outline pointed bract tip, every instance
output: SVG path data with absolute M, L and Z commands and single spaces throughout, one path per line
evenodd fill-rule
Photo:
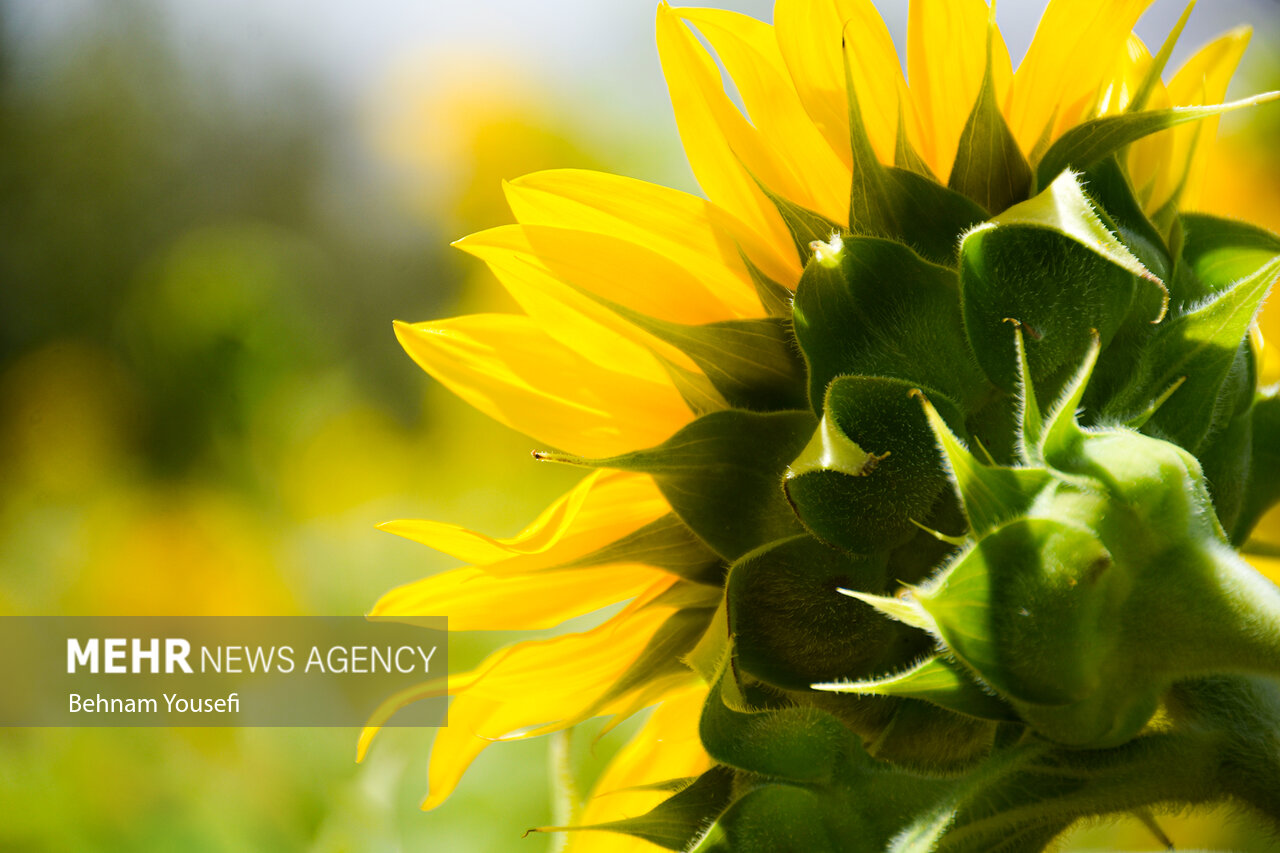
M 1015 331 L 1015 348 L 1018 360 L 1018 374 L 1020 390 L 1018 413 L 1020 424 L 1019 451 L 1024 462 L 1033 463 L 1038 461 L 1038 450 L 1044 427 L 1044 423 L 1033 381 L 1024 336 L 1024 325 L 1014 319 Z
M 1260 94 L 1243 100 L 1236 102 L 1242 106 L 1256 106 L 1272 102 L 1280 99 L 1280 90 L 1276 90 Z
M 553 451 L 534 450 L 530 453 L 534 460 L 540 462 L 548 462 L 564 464 L 581 467 L 592 467 L 593 463 L 585 457 Z
M 914 593 L 910 592 L 900 597 L 881 596 L 838 587 L 837 592 L 860 601 L 892 619 L 937 635 L 936 626 L 933 619 L 915 599 Z
M 1101 339 L 1097 329 L 1090 329 L 1091 341 L 1085 356 L 1075 374 L 1064 388 L 1059 399 L 1044 420 L 1044 427 L 1040 441 L 1039 456 L 1052 464 L 1052 457 L 1059 451 L 1069 448 L 1084 432 L 1077 419 L 1077 413 L 1101 351 Z
M 870 692 L 866 686 L 857 682 L 847 681 L 841 681 L 837 682 L 828 682 L 814 683 L 809 685 L 811 689 L 827 692 L 846 693 L 863 693 Z
M 843 240 L 837 232 L 826 241 L 813 241 L 809 244 L 809 248 L 813 254 L 813 260 L 825 268 L 832 269 L 838 267 L 843 249 Z
M 910 523 L 919 529 L 930 535 L 939 541 L 956 546 L 962 546 L 968 543 L 968 539 L 965 535 L 956 536 L 945 534 L 929 527 L 919 522 L 913 518 L 909 518 Z

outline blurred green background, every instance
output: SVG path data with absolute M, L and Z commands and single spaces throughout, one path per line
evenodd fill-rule
M 446 245 L 467 232 L 508 221 L 500 180 L 548 167 L 596 167 L 693 190 L 668 111 L 652 39 L 653 0 L 426 3 L 90 2 L 0 2 L 0 614 L 360 614 L 386 589 L 453 563 L 372 527 L 393 517 L 435 517 L 502 534 L 513 533 L 575 479 L 573 472 L 533 464 L 528 440 L 480 417 L 428 380 L 397 348 L 389 323 L 514 307 L 489 275 Z M 0 731 L 0 850 L 542 851 L 556 841 L 519 832 L 551 819 L 545 740 L 489 749 L 444 808 L 421 815 L 430 731 L 384 731 L 365 764 L 354 765 L 355 729 L 91 729 Z M 1280 111 L 1271 109 L 1247 132 L 1231 121 L 1209 205 L 1280 226 L 1275 149 Z M 1274 37 L 1277 4 L 1224 2 L 1194 19 L 1186 46 L 1243 19 Z M 1247 827 L 1221 829 L 1218 815 L 1172 823 L 1179 844 L 1264 849 Z M 1131 827 L 1080 834 L 1078 849 L 1152 849 L 1151 837 Z M 1272 40 L 1253 45 L 1238 92 L 1280 79 Z M 454 637 L 453 669 L 467 667 L 511 636 Z M 578 737 L 572 760 L 588 779 L 626 734 L 625 727 L 592 750 Z M 1001 10 L 1015 53 L 1028 41 L 1039 3 Z M 1180 8 L 1162 1 L 1144 21 L 1157 41 Z M 905 3 L 886 3 L 886 16 L 901 38 Z M 717 3 L 768 18 L 767 2 Z

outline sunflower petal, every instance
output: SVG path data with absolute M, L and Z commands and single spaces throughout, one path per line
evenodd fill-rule
M 773 27 L 746 15 L 717 9 L 679 9 L 680 18 L 696 25 L 714 49 L 736 86 L 752 126 L 776 148 L 779 164 L 786 164 L 788 183 L 766 183 L 770 190 L 805 208 L 815 211 L 836 222 L 845 223 L 848 211 L 847 189 L 851 176 L 849 163 L 834 153 L 810 119 L 801 102 L 780 51 Z
M 702 746 L 698 734 L 698 720 L 708 691 L 704 685 L 697 685 L 677 691 L 655 708 L 643 727 L 614 757 L 599 780 L 577 823 L 591 825 L 629 818 L 644 813 L 671 794 L 660 789 L 642 790 L 637 789 L 674 779 L 697 777 L 710 768 L 712 762 Z M 655 848 L 648 843 L 632 837 L 602 832 L 579 832 L 569 834 L 565 853 L 647 853 Z
M 468 567 L 441 573 L 396 588 L 387 593 L 373 606 L 368 618 L 412 623 L 421 616 L 448 614 L 449 630 L 534 630 L 554 627 L 567 620 L 634 597 L 651 586 L 665 574 L 662 570 L 635 564 L 615 564 L 605 566 L 499 577 L 480 568 Z
M 1257 355 L 1260 386 L 1265 386 L 1280 383 L 1280 347 L 1275 342 L 1280 333 L 1280 302 L 1276 302 L 1269 310 L 1264 310 L 1259 325 L 1255 327 L 1256 337 L 1261 342 L 1257 347 Z
M 469 236 L 455 245 L 488 262 L 495 272 L 512 267 L 517 260 L 525 265 L 535 265 L 552 278 L 645 314 L 674 322 L 699 325 L 738 317 L 690 271 L 651 248 L 610 235 L 574 229 L 533 225 L 515 225 L 492 229 Z
M 1250 565 L 1258 571 L 1262 575 L 1278 585 L 1280 585 L 1280 559 L 1260 556 L 1249 556 L 1247 559 Z
M 909 11 L 908 38 L 908 68 L 911 92 L 919 112 L 923 133 L 919 153 L 936 175 L 949 175 L 963 131 L 985 75 L 989 9 L 984 0 L 912 0 Z M 1004 103 L 1012 74 L 1008 50 L 997 31 L 993 36 L 991 54 L 993 81 L 998 103 Z
M 1153 0 L 1051 0 L 1041 18 L 1031 45 L 1015 76 L 1009 93 L 1007 115 L 1011 129 L 1023 150 L 1029 153 L 1058 109 L 1054 130 L 1050 134 L 1049 142 L 1082 119 L 1112 69 L 1097 61 L 1097 57 L 1111 57 L 1121 52 L 1138 19 Z
M 668 383 L 648 382 L 607 369 L 552 338 L 527 316 L 490 314 L 466 316 L 433 323 L 396 324 L 396 334 L 403 347 L 420 366 L 471 405 L 500 422 L 552 446 L 585 455 L 607 455 L 659 443 L 693 417 L 676 388 Z
M 596 471 L 585 478 L 572 490 L 558 499 L 515 537 L 499 539 L 452 524 L 427 520 L 402 520 L 383 523 L 378 528 L 421 543 L 475 565 L 483 566 L 492 574 L 513 574 L 564 564 L 604 547 L 670 512 L 670 507 L 649 476 L 613 471 Z
M 1198 51 L 1177 71 L 1167 87 L 1170 100 L 1179 106 L 1220 104 L 1225 100 L 1228 86 L 1250 41 L 1252 29 L 1243 27 L 1222 36 Z M 1170 131 L 1171 142 L 1168 163 L 1184 164 L 1177 174 L 1167 173 L 1153 194 L 1157 205 L 1167 200 L 1182 182 L 1181 174 L 1186 176 L 1179 205 L 1185 209 L 1195 209 L 1199 202 L 1208 160 L 1219 122 L 1218 117 L 1201 121 L 1199 126 L 1182 127 Z
M 469 686 L 479 676 L 480 670 L 471 673 L 432 679 L 412 686 L 390 695 L 379 704 L 363 727 L 358 740 L 356 758 L 357 763 L 362 762 L 366 756 L 373 740 L 391 717 L 401 708 L 413 702 L 458 692 Z
M 503 226 L 474 234 L 453 244 L 484 261 L 515 300 L 538 325 L 561 344 L 585 356 L 598 365 L 651 382 L 669 383 L 670 375 L 659 358 L 696 373 L 696 365 L 677 350 L 636 327 L 590 293 L 604 290 L 608 296 L 636 301 L 637 297 L 648 307 L 641 275 L 654 275 L 654 268 L 662 266 L 661 260 L 644 264 L 655 256 L 640 247 L 614 240 L 615 246 L 631 246 L 634 251 L 620 253 L 621 264 L 614 270 L 595 268 L 572 255 L 572 249 L 563 245 L 587 246 L 597 253 L 600 242 L 610 242 L 610 238 L 562 229 L 515 225 Z M 699 311 L 695 281 L 689 304 L 692 314 Z M 631 288 L 618 287 L 620 281 L 635 282 Z M 559 248 L 559 253 L 549 257 L 542 252 Z M 530 242 L 534 234 L 539 235 L 538 248 Z M 677 267 L 674 277 L 678 282 L 684 274 Z M 681 300 L 668 299 L 668 303 L 683 304 Z M 667 309 L 666 313 L 691 313 Z
M 582 710 L 591 706 L 643 651 L 652 636 L 671 613 L 666 607 L 625 611 L 592 631 L 522 643 L 494 655 L 495 663 L 482 665 L 482 673 L 460 693 L 449 708 L 449 726 L 440 729 L 434 742 L 428 770 L 429 794 L 421 806 L 426 811 L 440 804 L 450 794 L 471 762 L 490 744 L 527 728 L 562 721 L 573 721 Z
M 1143 41 L 1134 33 L 1128 39 L 1125 50 L 1115 71 L 1101 91 L 1096 112 L 1100 115 L 1117 114 L 1127 110 L 1134 111 L 1132 99 L 1143 82 L 1144 76 L 1150 73 L 1153 57 Z M 1170 159 L 1171 133 L 1157 133 L 1131 144 L 1125 159 L 1129 169 L 1130 180 L 1138 197 L 1147 201 L 1166 171 L 1177 171 L 1180 175 L 1185 168 L 1185 163 L 1174 164 Z M 1148 94 L 1144 110 L 1164 109 L 1173 106 L 1164 83 L 1157 78 Z
M 894 161 L 900 92 L 905 84 L 893 41 L 878 11 L 869 0 L 779 0 L 774 11 L 777 39 L 800 98 L 813 122 L 837 154 L 851 166 L 848 107 L 841 36 L 844 31 L 854 36 L 851 67 L 867 133 L 879 161 L 890 166 Z M 913 107 L 909 99 L 903 101 L 904 117 L 913 144 L 918 143 L 918 129 Z
M 689 163 L 702 189 L 715 205 L 732 211 L 786 258 L 791 268 L 784 281 L 796 281 L 800 270 L 799 259 L 789 247 L 792 239 L 776 209 L 757 185 L 756 179 L 783 194 L 794 182 L 774 151 L 738 111 L 724 91 L 717 66 L 676 12 L 664 3 L 657 10 L 657 37 L 659 53 L 678 127 Z
M 668 258 L 697 278 L 737 316 L 758 316 L 760 310 L 749 272 L 739 252 L 744 252 L 769 276 L 781 280 L 790 275 L 794 286 L 794 262 L 725 211 L 696 196 L 630 178 L 590 171 L 565 169 L 540 172 L 522 177 L 505 184 L 506 197 L 519 223 L 576 229 L 595 234 L 604 234 L 644 246 Z
M 1117 114 L 1129 109 L 1133 99 L 1149 72 L 1153 57 L 1149 49 L 1138 35 L 1130 34 L 1115 70 L 1100 92 L 1096 111 L 1097 115 Z M 1160 92 L 1161 86 L 1157 84 L 1149 107 L 1157 105 L 1164 106 Z

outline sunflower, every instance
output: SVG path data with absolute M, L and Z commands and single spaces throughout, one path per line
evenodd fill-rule
M 679 848 L 703 838 L 718 814 L 743 814 L 718 842 L 765 850 L 745 801 L 772 802 L 776 821 L 809 807 L 784 805 L 806 788 L 759 783 L 789 777 L 747 733 L 716 743 L 714 713 L 805 712 L 808 737 L 836 718 L 883 763 L 955 779 L 997 749 L 1015 725 L 1058 743 L 1109 750 L 1161 725 L 1174 676 L 1160 678 L 1131 722 L 1041 714 L 1073 677 L 1064 663 L 1049 684 L 1002 670 L 950 628 L 938 568 L 965 573 L 982 541 L 1013 549 L 1008 526 L 985 523 L 981 492 L 994 472 L 1018 471 L 1015 481 L 1073 483 L 1054 459 L 1054 440 L 1095 435 L 1074 422 L 1079 402 L 1124 421 L 1137 450 L 1172 466 L 1165 445 L 1196 451 L 1221 424 L 1182 437 L 1193 392 L 1127 378 L 1166 340 L 1148 329 L 1196 322 L 1198 303 L 1174 275 L 1182 235 L 1212 230 L 1185 217 L 1196 205 L 1218 116 L 1231 78 L 1250 37 L 1247 28 L 1231 31 L 1196 52 L 1165 84 L 1161 76 L 1187 15 L 1154 56 L 1132 30 L 1152 0 L 1051 0 L 1017 71 L 983 0 L 911 0 L 905 77 L 888 30 L 870 0 L 777 0 L 772 25 L 726 10 L 658 7 L 657 42 L 682 142 L 705 198 L 615 175 L 565 169 L 528 175 L 504 186 L 517 223 L 470 235 L 455 245 L 486 263 L 525 313 L 476 315 L 394 326 L 401 345 L 422 368 L 472 406 L 536 441 L 538 458 L 595 468 L 515 537 L 501 539 L 438 521 L 390 521 L 381 528 L 456 557 L 468 565 L 389 591 L 370 616 L 404 621 L 444 613 L 452 630 L 543 629 L 619 604 L 596 628 L 502 648 L 473 671 L 394 696 L 364 731 L 361 756 L 383 720 L 408 701 L 448 691 L 451 723 L 435 736 L 424 810 L 444 802 L 478 753 L 497 742 L 555 732 L 604 715 L 609 727 L 649 707 L 654 710 L 606 771 L 574 821 L 617 831 L 573 833 L 570 850 Z M 940 318 L 932 301 L 893 301 L 898 288 L 952 287 L 958 273 L 995 281 L 1017 252 L 1061 277 L 1087 266 L 1093 282 L 1119 281 L 1128 302 L 1094 309 L 1091 283 L 1078 307 L 1027 284 L 1052 310 L 1024 306 L 1004 315 Z M 1272 497 L 1245 496 L 1230 510 L 1212 460 L 1204 463 L 1222 526 L 1196 535 L 1242 541 Z M 1231 279 L 1274 277 L 1275 245 L 1251 231 L 1246 252 L 1228 259 L 1203 250 L 1195 259 L 1229 266 Z M 1034 518 L 1016 531 L 1079 555 L 1095 546 Z M 865 275 L 853 305 L 822 301 L 816 281 Z M 919 684 L 898 693 L 884 678 L 921 662 L 951 693 Z M 682 796 L 682 815 L 701 802 L 690 831 L 641 817 Z M 1114 810 L 1094 805 L 1022 838 L 1047 841 L 1078 816 Z M 862 451 L 863 437 L 887 430 L 883 452 Z M 784 742 L 793 732 L 781 723 L 754 736 Z M 853 423 L 869 405 L 889 426 Z M 1249 422 L 1255 432 L 1278 420 L 1269 408 Z M 728 576 L 754 587 L 725 596 Z M 743 109 L 726 93 L 721 67 L 732 80 Z M 827 753 L 796 747 L 791 763 Z M 836 566 L 818 579 L 806 574 L 816 564 Z M 879 558 L 877 581 L 858 575 Z M 915 731 L 908 745 L 888 731 Z

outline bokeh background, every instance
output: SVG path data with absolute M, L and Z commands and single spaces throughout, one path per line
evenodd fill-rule
M 397 348 L 390 323 L 514 307 L 480 265 L 447 248 L 450 239 L 509 220 L 499 182 L 542 167 L 594 167 L 694 190 L 669 112 L 652 36 L 653 0 L 368 0 L 48 0 L 0 0 L 0 614 L 361 614 L 389 587 L 452 565 L 446 558 L 372 529 L 378 520 L 428 516 L 510 535 L 571 483 L 573 472 L 533 464 L 528 440 L 482 418 L 428 380 Z M 439 811 L 420 814 L 430 731 L 385 731 L 363 765 L 354 764 L 355 729 L 93 729 L 0 731 L 0 851 L 546 851 L 556 840 L 519 833 L 552 817 L 547 740 L 510 744 L 486 752 Z M 1205 206 L 1280 228 L 1280 108 L 1226 120 Z M 1198 9 L 1173 65 L 1211 35 L 1243 21 L 1257 28 L 1234 94 L 1280 87 L 1280 5 L 1262 0 L 1214 0 Z M 1269 850 L 1248 822 L 1217 814 L 1164 820 L 1180 847 Z M 1072 849 L 1156 849 L 1139 825 L 1078 832 Z M 1001 21 L 1015 58 L 1027 45 L 1042 3 L 1001 3 Z M 629 730 L 625 727 L 591 748 L 589 735 L 567 745 L 573 764 L 588 781 Z M 1159 0 L 1139 28 L 1156 45 L 1182 9 L 1178 0 Z M 455 637 L 451 652 L 459 669 L 512 637 Z M 901 45 L 906 2 L 880 4 Z M 769 18 L 767 1 L 711 3 Z M 1266 320 L 1280 341 L 1280 306 Z

